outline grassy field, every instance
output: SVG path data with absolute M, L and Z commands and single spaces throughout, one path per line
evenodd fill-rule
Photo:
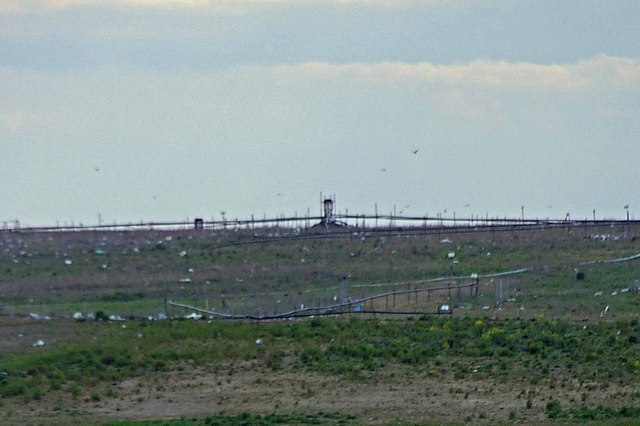
M 456 297 L 454 301 L 462 308 L 475 312 L 485 306 L 520 309 L 518 316 L 526 315 L 528 311 L 557 318 L 599 315 L 608 304 L 613 317 L 629 311 L 629 296 L 611 297 L 614 292 L 638 285 L 637 262 L 584 265 L 580 263 L 619 258 L 636 254 L 640 251 L 635 228 L 619 227 L 573 227 L 543 231 L 475 232 L 449 235 L 444 231 L 427 235 L 344 233 L 333 239 L 267 239 L 276 231 L 164 231 L 52 233 L 31 234 L 6 233 L 0 234 L 0 313 L 70 316 L 75 312 L 104 312 L 110 315 L 149 317 L 165 311 L 164 300 L 195 304 L 227 313 L 271 314 L 304 306 L 329 305 L 335 300 L 356 299 L 394 290 L 405 290 L 417 281 L 446 276 L 468 277 L 472 274 L 490 274 L 528 267 L 529 273 L 518 276 L 481 280 L 481 291 L 477 299 Z M 409 308 L 433 312 L 436 300 L 416 300 Z M 312 236 L 280 230 L 280 235 L 290 238 Z M 575 280 L 577 268 L 585 274 L 585 281 Z M 602 291 L 602 298 L 592 297 Z
M 288 240 L 264 240 L 277 231 L 156 231 L 31 234 L 1 233 L 0 238 L 0 412 L 7 424 L 203 425 L 208 424 L 566 424 L 636 424 L 640 419 L 640 297 L 637 291 L 640 274 L 639 260 L 606 263 L 640 253 L 640 228 L 607 226 L 527 231 L 436 233 L 425 235 L 348 233 L 329 239 L 291 233 Z M 189 312 L 165 306 L 165 298 L 225 313 L 272 314 L 305 305 L 327 305 L 341 300 L 435 285 L 421 281 L 442 277 L 450 279 L 497 273 L 527 267 L 527 273 L 480 279 L 478 291 L 437 291 L 385 297 L 362 307 L 393 312 L 413 311 L 415 315 L 360 314 L 277 322 L 228 321 L 205 318 L 198 320 L 157 320 L 159 313 L 180 318 Z M 440 302 L 455 307 L 451 316 L 432 316 Z M 80 311 L 86 319 L 77 322 L 70 317 Z M 111 314 L 130 320 L 107 321 Z

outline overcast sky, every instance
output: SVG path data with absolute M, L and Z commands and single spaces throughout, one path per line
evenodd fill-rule
M 0 221 L 19 219 L 23 225 L 45 225 L 66 222 L 96 224 L 99 213 L 105 222 L 180 220 L 197 217 L 219 218 L 221 210 L 231 217 L 318 213 L 320 192 L 336 195 L 338 208 L 354 213 L 390 212 L 394 206 L 405 215 L 446 214 L 520 217 L 522 205 L 527 217 L 578 218 L 624 217 L 626 204 L 632 217 L 640 218 L 640 4 L 637 0 L 79 0 L 0 0 Z

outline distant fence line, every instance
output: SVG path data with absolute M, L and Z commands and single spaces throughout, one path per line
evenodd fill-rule
M 640 225 L 640 220 L 604 219 L 600 220 L 536 219 L 478 216 L 472 216 L 467 218 L 435 216 L 419 216 L 348 214 L 338 214 L 331 217 L 338 223 L 347 225 L 342 229 L 331 227 L 331 232 L 343 232 L 353 230 L 388 230 L 473 228 L 478 229 L 493 229 L 504 227 L 550 228 L 555 227 L 618 225 Z M 297 230 L 321 229 L 322 216 L 283 216 L 241 219 L 204 220 L 198 219 L 181 221 L 139 222 L 87 225 L 75 223 L 52 226 L 22 226 L 18 220 L 0 222 L 0 232 L 67 232 L 90 231 L 128 231 L 143 230 L 172 231 L 197 229 L 218 230 L 250 229 L 276 227 Z
M 419 288 L 389 292 L 336 304 L 327 306 L 305 307 L 290 311 L 272 315 L 232 314 L 223 313 L 167 300 L 167 305 L 184 309 L 210 316 L 210 317 L 226 319 L 244 319 L 260 321 L 267 320 L 273 320 L 302 317 L 313 316 L 334 315 L 348 313 L 366 313 L 407 314 L 406 312 L 383 310 L 363 310 L 361 306 L 368 302 L 380 299 L 421 293 L 445 290 L 455 290 L 459 291 L 465 288 L 472 288 L 476 289 L 476 295 L 479 284 L 479 280 L 469 283 L 459 283 L 455 285 L 447 285 L 435 287 Z M 350 309 L 357 306 L 362 309 Z M 416 314 L 416 312 L 411 312 L 411 314 Z
M 206 315 L 213 318 L 230 319 L 245 319 L 261 321 L 313 316 L 334 315 L 350 313 L 361 314 L 415 314 L 419 312 L 390 311 L 388 300 L 391 296 L 394 300 L 393 304 L 395 308 L 395 298 L 405 295 L 409 296 L 438 291 L 450 291 L 454 290 L 459 293 L 462 289 L 469 288 L 477 295 L 481 279 L 509 276 L 526 273 L 530 269 L 522 268 L 498 273 L 467 276 L 461 276 L 441 277 L 423 280 L 406 281 L 393 283 L 375 284 L 359 284 L 349 286 L 353 288 L 395 286 L 407 286 L 407 289 L 389 291 L 356 299 L 351 299 L 338 303 L 322 306 L 310 306 L 271 315 L 237 314 L 226 313 L 177 302 L 166 300 L 167 305 Z M 387 309 L 382 310 L 364 309 L 365 303 L 386 298 Z M 425 285 L 447 281 L 446 285 L 430 286 Z M 428 312 L 420 312 L 422 314 L 428 314 Z

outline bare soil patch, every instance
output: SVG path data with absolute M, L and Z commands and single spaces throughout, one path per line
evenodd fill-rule
M 459 380 L 447 375 L 426 376 L 399 371 L 385 370 L 359 381 L 307 372 L 263 370 L 248 364 L 238 370 L 228 369 L 218 370 L 186 365 L 183 371 L 152 374 L 85 390 L 76 398 L 57 392 L 46 395 L 43 399 L 25 404 L 18 400 L 3 400 L 4 418 L 14 424 L 93 424 L 116 419 L 166 419 L 186 417 L 203 417 L 223 413 L 229 414 L 308 413 L 327 412 L 355 415 L 361 424 L 384 424 L 397 419 L 420 423 L 457 424 L 508 424 L 516 422 L 541 424 L 548 421 L 545 408 L 548 401 L 556 400 L 566 405 L 588 402 L 595 405 L 601 404 L 632 405 L 638 403 L 638 392 L 629 386 L 570 383 L 551 387 L 546 383 L 534 387 L 524 379 L 519 382 L 502 382 L 498 380 Z M 103 395 L 110 392 L 113 396 L 94 400 L 91 395 Z

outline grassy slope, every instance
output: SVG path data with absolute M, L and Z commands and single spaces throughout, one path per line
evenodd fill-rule
M 484 280 L 480 300 L 473 300 L 472 309 L 494 305 L 501 284 L 504 301 L 515 298 L 524 303 L 524 308 L 549 317 L 591 317 L 600 313 L 608 303 L 614 316 L 631 308 L 628 297 L 610 298 L 610 294 L 639 280 L 636 263 L 578 266 L 581 262 L 622 257 L 640 252 L 640 240 L 631 237 L 640 231 L 604 227 L 515 232 L 487 232 L 414 236 L 346 234 L 333 240 L 290 240 L 234 246 L 229 243 L 262 241 L 249 232 L 117 232 L 50 234 L 0 234 L 0 313 L 35 313 L 69 316 L 76 311 L 142 316 L 155 315 L 164 310 L 164 298 L 233 313 L 270 313 L 286 311 L 298 306 L 329 304 L 336 297 L 358 298 L 407 286 L 368 288 L 361 285 L 409 282 L 448 275 L 467 276 L 473 273 L 484 274 L 529 267 L 529 274 L 494 281 Z M 576 267 L 586 272 L 586 281 L 575 282 Z M 611 235 L 607 241 L 589 239 L 589 235 Z M 600 291 L 604 297 L 594 300 L 593 294 Z M 455 260 L 447 258 L 448 252 L 456 252 Z M 469 305 L 465 299 L 459 306 Z
M 366 383 L 386 371 L 434 379 L 453 377 L 455 381 L 514 383 L 526 393 L 531 386 L 557 389 L 556 417 L 590 417 L 597 418 L 639 416 L 635 410 L 640 394 L 625 394 L 607 402 L 608 411 L 599 405 L 586 405 L 576 412 L 562 393 L 581 388 L 585 396 L 617 389 L 632 389 L 640 378 L 640 326 L 638 320 L 584 325 L 566 321 L 467 319 L 429 318 L 402 321 L 349 319 L 320 319 L 291 323 L 256 324 L 241 322 L 232 323 L 218 321 L 128 322 L 125 329 L 118 323 L 88 323 L 50 324 L 48 332 L 60 339 L 50 348 L 3 352 L 0 362 L 7 376 L 1 380 L 0 395 L 6 399 L 18 398 L 35 404 L 51 391 L 69 398 L 97 401 L 116 395 L 109 383 L 116 384 L 128 378 L 177 371 L 194 364 L 230 374 L 249 365 L 257 371 L 316 373 L 341 377 L 348 381 Z M 72 334 L 55 331 L 54 326 L 72 329 Z
M 333 376 L 345 383 L 362 383 L 398 374 L 450 383 L 450 390 L 476 383 L 494 383 L 522 389 L 518 396 L 528 400 L 530 388 L 546 391 L 549 397 L 532 408 L 502 414 L 493 420 L 536 419 L 534 414 L 583 421 L 596 418 L 635 416 L 640 395 L 632 390 L 640 375 L 638 312 L 640 305 L 636 292 L 618 293 L 640 279 L 637 262 L 580 266 L 581 262 L 622 257 L 640 252 L 640 245 L 633 228 L 626 239 L 624 229 L 577 229 L 553 231 L 417 236 L 350 236 L 335 240 L 302 240 L 218 248 L 238 239 L 238 235 L 199 233 L 105 233 L 36 235 L 2 234 L 0 260 L 0 313 L 29 312 L 67 316 L 77 310 L 144 316 L 162 311 L 164 297 L 201 303 L 203 299 L 217 309 L 267 311 L 303 304 L 330 302 L 334 295 L 358 297 L 395 288 L 362 288 L 355 284 L 391 283 L 431 278 L 452 271 L 457 275 L 490 273 L 525 267 L 531 272 L 517 277 L 482 281 L 478 299 L 466 295 L 452 301 L 457 306 L 454 319 L 422 318 L 399 321 L 384 319 L 317 319 L 303 322 L 264 324 L 217 322 L 124 322 L 25 321 L 10 317 L 2 321 L 0 352 L 0 404 L 19 414 L 16 400 L 35 406 L 55 396 L 58 410 L 117 398 L 116 384 L 131 378 L 149 377 L 202 367 L 229 375 L 249 365 L 262 372 Z M 428 300 L 397 299 L 397 309 L 432 310 L 438 300 L 445 301 L 450 295 L 443 293 Z M 484 411 L 472 418 L 474 422 L 492 420 Z M 46 340 L 45 348 L 31 347 L 37 337 Z M 574 279 L 577 267 L 587 275 L 584 281 Z M 589 239 L 592 234 L 613 236 L 605 241 Z M 503 303 L 500 311 L 495 306 L 498 293 Z M 177 282 L 183 276 L 193 279 L 190 284 Z M 462 423 L 468 416 L 462 415 L 451 420 Z M 217 420 L 234 422 L 233 418 L 224 415 Z M 455 264 L 446 254 L 456 251 Z M 416 420 L 406 413 L 403 420 Z M 446 236 L 454 242 L 441 243 Z M 258 337 L 266 343 L 256 346 Z M 599 316 L 608 305 L 607 315 Z

